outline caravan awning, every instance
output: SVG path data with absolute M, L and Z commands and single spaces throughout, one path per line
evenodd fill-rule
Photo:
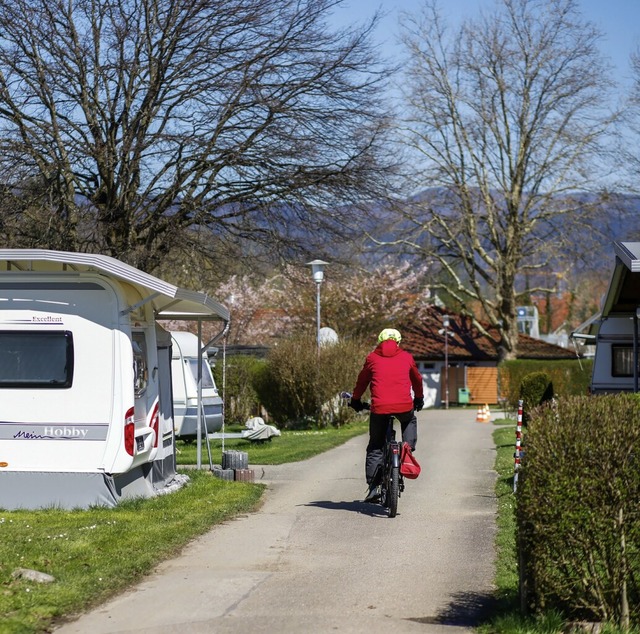
M 96 254 L 65 252 L 42 249 L 0 249 L 0 270 L 13 270 L 43 272 L 54 272 L 62 270 L 70 270 L 80 272 L 94 272 L 111 276 L 127 282 L 137 287 L 144 298 L 152 304 L 156 320 L 216 320 L 229 321 L 229 313 L 228 309 L 205 293 L 180 288 L 135 268 L 109 256 Z
M 640 242 L 614 242 L 614 249 L 616 254 L 628 269 L 632 272 L 640 272 Z
M 603 301 L 601 313 L 602 318 L 607 318 L 614 314 L 636 316 L 640 303 L 640 242 L 614 242 L 614 248 L 616 256 L 614 270 L 611 277 L 608 290 Z
M 574 339 L 581 339 L 587 341 L 595 340 L 598 328 L 601 318 L 601 313 L 599 312 L 589 318 L 573 330 L 570 337 Z

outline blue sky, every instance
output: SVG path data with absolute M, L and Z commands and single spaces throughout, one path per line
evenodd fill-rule
M 640 46 L 640 0 L 578 0 L 578 4 L 586 18 L 595 23 L 603 33 L 601 48 L 604 54 L 610 58 L 615 70 L 617 80 L 627 84 L 629 77 L 629 55 Z M 344 4 L 334 12 L 336 23 L 361 23 L 372 16 L 378 7 L 388 14 L 377 30 L 377 36 L 380 41 L 389 43 L 390 51 L 398 31 L 397 21 L 400 11 L 417 12 L 422 4 L 422 0 L 345 0 Z M 494 0 L 441 0 L 440 4 L 445 14 L 454 17 L 458 15 L 462 17 L 476 15 L 481 8 L 491 10 L 494 6 Z

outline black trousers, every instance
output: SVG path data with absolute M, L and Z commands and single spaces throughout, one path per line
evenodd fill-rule
M 370 414 L 369 423 L 369 442 L 366 451 L 366 459 L 365 463 L 366 479 L 368 485 L 377 485 L 382 477 L 383 457 L 383 450 L 386 440 L 388 424 L 391 417 L 395 417 L 401 423 L 402 440 L 409 443 L 411 450 L 415 450 L 417 439 L 417 419 L 414 410 L 395 414 Z

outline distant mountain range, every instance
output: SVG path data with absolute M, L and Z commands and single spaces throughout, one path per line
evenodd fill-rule
M 542 227 L 538 236 L 530 236 L 530 240 L 545 240 L 543 233 L 552 241 L 554 233 L 563 238 L 557 256 L 557 270 L 563 270 L 570 261 L 578 270 L 597 271 L 613 269 L 614 259 L 612 243 L 616 241 L 631 241 L 640 240 L 640 195 L 613 193 L 605 196 L 587 192 L 577 192 L 556 197 L 559 209 L 568 204 L 581 207 L 585 214 L 560 214 Z M 450 192 L 443 188 L 427 188 L 405 200 L 406 207 L 426 204 L 438 210 L 438 214 L 455 215 L 455 202 Z M 374 206 L 372 231 L 381 240 L 397 238 L 400 233 L 410 229 L 409 222 L 394 221 L 393 214 L 384 205 Z

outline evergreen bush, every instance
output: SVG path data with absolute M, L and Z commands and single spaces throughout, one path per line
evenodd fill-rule
M 520 385 L 520 398 L 523 402 L 523 410 L 522 423 L 526 426 L 530 420 L 531 412 L 534 408 L 552 399 L 554 395 L 553 385 L 550 376 L 545 372 L 533 372 L 524 376 Z
M 526 447 L 516 499 L 516 510 L 522 602 L 529 610 L 540 613 L 558 609 L 567 619 L 612 623 L 623 628 L 640 624 L 640 453 L 640 402 L 634 394 L 571 397 L 554 400 L 534 410 L 527 432 Z

